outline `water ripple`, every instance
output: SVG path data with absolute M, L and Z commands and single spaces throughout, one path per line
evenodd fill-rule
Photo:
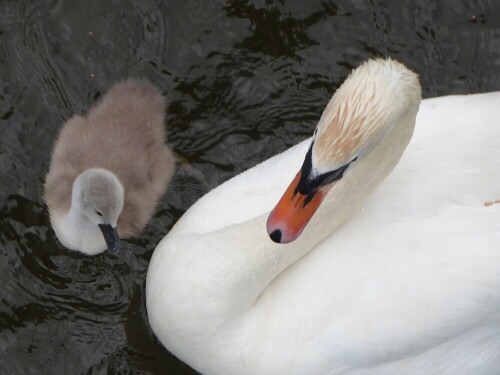
M 105 2 L 98 0 L 79 2 L 66 0 L 0 1 L 0 285 L 0 374 L 78 373 L 99 374 L 142 373 L 194 373 L 159 346 L 149 330 L 144 303 L 144 286 L 148 263 L 154 247 L 192 203 L 221 182 L 309 136 L 331 95 L 353 67 L 370 56 L 391 56 L 407 64 L 419 74 L 425 96 L 500 90 L 500 6 L 493 0 L 463 2 L 420 0 L 403 0 L 396 8 L 391 2 L 341 1 L 298 1 L 194 0 Z M 56 239 L 42 200 L 42 188 L 55 136 L 68 116 L 84 112 L 116 81 L 132 75 L 145 76 L 157 84 L 168 98 L 169 143 L 179 158 L 178 169 L 152 220 L 141 236 L 124 242 L 124 250 L 117 256 L 106 253 L 92 258 L 65 250 Z

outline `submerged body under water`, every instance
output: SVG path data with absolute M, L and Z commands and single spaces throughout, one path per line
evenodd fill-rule
M 500 5 L 493 1 L 434 2 L 405 0 L 396 6 L 388 2 L 336 1 L 289 1 L 277 2 L 251 1 L 122 1 L 0 1 L 0 285 L 0 373 L 5 374 L 139 374 L 195 373 L 165 350 L 153 336 L 147 322 L 144 295 L 147 266 L 156 245 L 188 207 L 211 188 L 309 136 L 330 97 L 352 68 L 371 56 L 392 56 L 419 74 L 424 97 L 500 90 Z M 148 78 L 165 93 L 167 99 L 168 143 L 178 157 L 178 169 L 149 226 L 135 239 L 124 241 L 122 253 L 88 257 L 63 249 L 54 235 L 42 197 L 43 180 L 49 166 L 51 149 L 62 123 L 75 113 L 84 113 L 115 82 L 131 76 Z

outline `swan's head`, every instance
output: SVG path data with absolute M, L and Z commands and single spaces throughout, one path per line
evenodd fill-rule
M 389 59 L 385 60 L 378 59 L 368 61 L 353 71 L 329 102 L 315 130 L 310 147 L 300 170 L 269 217 L 267 223 L 267 231 L 273 241 L 280 243 L 287 243 L 296 239 L 312 217 L 331 188 L 362 160 L 369 157 L 371 153 L 385 136 L 397 127 L 405 126 L 413 128 L 421 97 L 421 90 L 417 75 L 400 63 Z M 387 154 L 387 158 L 395 156 Z M 406 142 L 401 147 L 406 148 Z
M 116 176 L 112 173 L 104 169 L 98 168 L 90 168 L 79 175 L 75 180 L 73 187 L 73 191 L 72 204 L 91 222 L 98 226 L 102 233 L 109 250 L 116 253 L 120 248 L 120 242 L 116 227 L 118 219 L 122 211 L 124 202 L 124 190 L 122 185 Z

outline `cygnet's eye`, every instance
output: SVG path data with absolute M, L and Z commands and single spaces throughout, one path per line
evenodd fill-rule
M 96 211 L 96 214 L 102 217 L 103 216 L 101 212 L 100 211 Z

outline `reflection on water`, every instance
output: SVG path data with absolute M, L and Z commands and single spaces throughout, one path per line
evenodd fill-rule
M 397 4 L 387 1 L 212 1 L 76 1 L 63 0 L 0 1 L 0 285 L 0 374 L 57 374 L 194 373 L 164 350 L 153 337 L 147 324 L 144 300 L 145 275 L 154 247 L 182 214 L 199 197 L 223 181 L 309 136 L 330 96 L 354 66 L 371 56 L 391 56 L 404 62 L 420 75 L 425 96 L 500 90 L 500 6 L 494 1 L 456 1 L 404 0 Z M 91 258 L 65 251 L 55 238 L 41 197 L 43 179 L 48 167 L 51 148 L 62 122 L 74 113 L 84 112 L 113 82 L 128 76 L 146 76 L 162 89 L 168 98 L 169 143 L 182 161 L 175 178 L 148 228 L 138 238 L 125 242 L 125 250 L 117 256 L 106 254 Z

